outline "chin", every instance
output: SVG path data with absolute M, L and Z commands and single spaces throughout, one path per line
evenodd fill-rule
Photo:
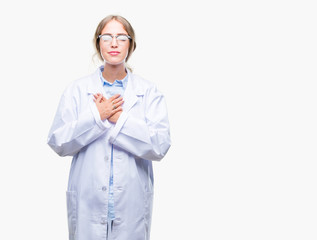
M 125 62 L 118 62 L 120 63 L 112 62 L 106 62 L 107 65 L 116 66 L 126 65 L 125 64 Z
M 124 66 L 125 62 L 125 59 L 116 61 L 112 60 L 108 60 L 104 61 L 107 63 L 105 64 L 114 65 L 122 65 L 123 64 Z

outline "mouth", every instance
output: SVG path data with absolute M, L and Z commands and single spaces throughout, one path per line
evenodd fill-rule
M 111 56 L 115 56 L 121 53 L 118 51 L 111 51 L 107 53 L 111 55 Z

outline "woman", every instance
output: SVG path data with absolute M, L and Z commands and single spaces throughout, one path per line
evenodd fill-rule
M 61 156 L 73 156 L 69 178 L 67 194 L 67 202 L 69 233 L 69 240 L 92 240 L 107 239 L 130 240 L 149 239 L 153 196 L 153 180 L 152 161 L 162 160 L 170 146 L 169 125 L 164 97 L 153 84 L 136 75 L 132 74 L 126 67 L 126 63 L 136 47 L 134 30 L 126 19 L 120 16 L 108 16 L 101 21 L 96 30 L 94 40 L 95 46 L 99 57 L 104 61 L 104 65 L 99 68 L 93 74 L 75 81 L 67 88 L 62 96 L 57 112 L 48 137 L 48 145 Z

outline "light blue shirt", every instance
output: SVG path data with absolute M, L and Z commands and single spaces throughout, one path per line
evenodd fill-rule
M 100 72 L 100 78 L 104 87 L 106 98 L 109 98 L 116 94 L 120 94 L 122 97 L 125 91 L 128 79 L 128 72 L 125 78 L 121 80 L 116 80 L 112 83 L 108 82 L 102 75 L 104 68 L 102 65 L 100 68 L 99 74 Z M 111 160 L 110 171 L 109 188 L 108 209 L 108 221 L 114 220 L 115 218 L 114 194 L 113 187 L 113 146 L 112 144 L 111 151 Z
M 122 97 L 126 88 L 128 80 L 128 73 L 127 73 L 126 77 L 121 80 L 116 80 L 112 83 L 108 82 L 102 75 L 104 68 L 102 65 L 100 68 L 100 78 L 104 87 L 104 88 L 106 95 L 106 96 L 104 97 L 109 98 L 116 94 L 120 94 Z

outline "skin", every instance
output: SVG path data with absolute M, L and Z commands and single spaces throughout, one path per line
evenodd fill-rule
M 107 45 L 100 41 L 100 51 L 105 63 L 104 70 L 102 74 L 104 78 L 108 81 L 112 83 L 117 79 L 123 79 L 127 74 L 125 70 L 125 60 L 128 54 L 129 46 L 130 42 L 128 41 L 123 45 L 118 45 L 116 38 L 113 38 L 111 44 Z M 109 122 L 115 123 L 117 122 L 122 112 L 123 99 L 117 94 L 108 99 L 101 94 L 98 93 L 94 95 L 94 99 L 102 121 L 103 120 L 108 119 Z M 116 20 L 112 20 L 105 26 L 101 33 L 102 34 L 110 34 L 115 36 L 120 34 L 124 34 L 128 35 L 122 24 Z M 120 53 L 116 55 L 110 55 L 111 51 L 116 51 Z

